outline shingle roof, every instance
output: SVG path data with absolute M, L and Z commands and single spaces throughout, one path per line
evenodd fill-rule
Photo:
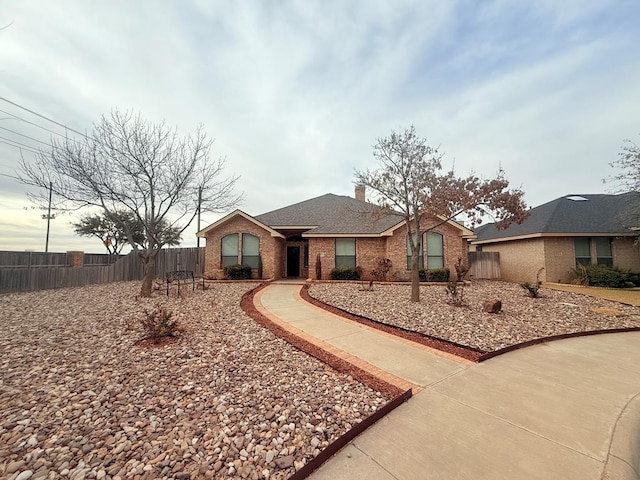
M 351 234 L 356 235 L 379 234 L 402 222 L 402 216 L 388 212 L 380 207 L 351 197 L 335 195 L 330 193 L 256 216 L 255 219 L 273 228 L 284 227 L 314 227 L 306 233 L 313 234 Z
M 640 192 L 629 192 L 617 195 L 598 194 L 568 195 L 531 209 L 528 218 L 521 224 L 513 224 L 505 230 L 497 230 L 494 223 L 481 226 L 475 230 L 477 237 L 476 242 L 537 234 L 560 234 L 564 233 L 601 234 L 629 234 L 633 232 L 632 228 L 640 226 Z

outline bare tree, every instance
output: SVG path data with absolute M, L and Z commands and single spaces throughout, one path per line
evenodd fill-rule
M 420 298 L 419 281 L 419 255 L 424 233 L 463 214 L 474 224 L 480 223 L 484 215 L 490 215 L 499 222 L 497 227 L 505 228 L 512 222 L 522 222 L 527 214 L 522 190 L 507 190 L 508 182 L 504 177 L 504 173 L 501 169 L 494 179 L 485 180 L 473 175 L 458 177 L 453 170 L 443 174 L 441 160 L 443 156 L 437 149 L 428 145 L 425 139 L 419 137 L 412 125 L 402 133 L 392 132 L 389 137 L 378 138 L 373 153 L 380 166 L 377 170 L 355 171 L 355 183 L 372 189 L 379 205 L 402 215 L 406 224 L 411 255 L 411 301 L 418 302 Z M 440 222 L 427 229 L 421 227 L 424 216 L 435 216 Z
M 629 139 L 625 139 L 622 150 L 618 155 L 618 159 L 610 163 L 610 166 L 621 170 L 621 172 L 602 180 L 606 183 L 613 183 L 619 186 L 614 190 L 618 192 L 640 191 L 640 146 Z
M 79 139 L 52 140 L 52 150 L 38 154 L 36 162 L 29 163 L 23 159 L 20 166 L 22 182 L 45 187 L 51 185 L 55 194 L 80 207 L 98 206 L 108 218 L 115 221 L 144 265 L 144 276 L 140 296 L 150 296 L 155 272 L 155 259 L 162 246 L 175 242 L 194 219 L 198 210 L 198 191 L 202 192 L 201 211 L 225 211 L 238 204 L 243 199 L 233 191 L 238 176 L 223 177 L 224 160 L 208 158 L 212 143 L 200 127 L 193 136 L 180 137 L 176 129 L 169 128 L 164 122 L 155 123 L 144 120 L 137 114 L 113 110 L 109 116 L 103 116 L 91 134 Z M 144 240 L 137 242 L 132 226 L 138 223 L 143 227 Z M 118 221 L 117 212 L 129 212 L 136 222 Z

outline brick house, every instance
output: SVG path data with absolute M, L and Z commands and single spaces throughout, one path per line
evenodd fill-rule
M 205 262 L 205 275 L 222 278 L 225 265 L 242 264 L 251 266 L 256 277 L 261 266 L 262 279 L 288 278 L 316 278 L 316 262 L 321 261 L 321 279 L 329 279 L 332 268 L 360 266 L 365 276 L 374 268 L 379 258 L 388 258 L 393 262 L 389 280 L 408 280 L 410 275 L 407 245 L 407 229 L 402 217 L 365 201 L 364 187 L 356 187 L 356 198 L 327 194 L 256 216 L 251 216 L 240 210 L 236 210 L 198 232 L 198 236 L 206 239 Z M 421 262 L 426 268 L 447 267 L 452 268 L 459 257 L 467 261 L 468 239 L 473 237 L 472 231 L 453 221 L 443 222 L 435 218 L 424 218 L 422 228 L 442 223 L 424 235 Z
M 640 247 L 637 240 L 640 223 L 640 192 L 630 192 L 617 195 L 597 194 L 565 196 L 531 209 L 529 217 L 521 224 L 513 224 L 505 230 L 497 230 L 494 224 L 483 225 L 475 230 L 476 238 L 471 243 L 471 251 L 499 252 L 501 276 L 504 280 L 520 282 L 531 282 L 536 280 L 536 274 L 540 268 L 545 267 L 540 276 L 541 281 L 568 283 L 576 264 L 607 264 L 636 272 L 640 271 Z

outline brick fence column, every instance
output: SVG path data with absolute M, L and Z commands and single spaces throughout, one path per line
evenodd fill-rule
M 84 264 L 84 252 L 82 251 L 68 251 L 67 253 L 69 260 L 69 266 L 75 268 L 82 268 Z

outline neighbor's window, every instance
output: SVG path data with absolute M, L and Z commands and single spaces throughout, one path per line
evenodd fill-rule
M 599 237 L 594 239 L 595 241 L 596 248 L 597 264 L 602 264 L 610 266 L 613 266 L 612 243 L 612 239 L 607 237 Z
M 337 268 L 356 267 L 356 240 L 353 238 L 337 238 L 335 242 L 335 267 Z
M 407 258 L 407 270 L 411 270 L 411 249 L 410 238 L 407 234 L 406 246 Z M 422 242 L 418 245 L 419 259 L 419 268 L 424 268 L 424 255 L 422 246 Z M 416 239 L 418 234 L 412 233 L 412 238 Z
M 441 234 L 434 232 L 427 232 L 427 268 L 431 269 L 444 267 L 444 260 L 443 237 Z
M 576 237 L 574 240 L 575 256 L 576 264 L 588 265 L 591 263 L 590 244 L 590 239 L 586 237 Z
M 260 242 L 258 237 L 247 233 L 242 233 L 242 257 L 241 262 L 242 264 L 256 269 L 259 268 L 259 244 Z
M 239 263 L 238 254 L 238 234 L 231 234 L 222 238 L 221 243 L 221 260 L 222 267 L 238 264 Z

